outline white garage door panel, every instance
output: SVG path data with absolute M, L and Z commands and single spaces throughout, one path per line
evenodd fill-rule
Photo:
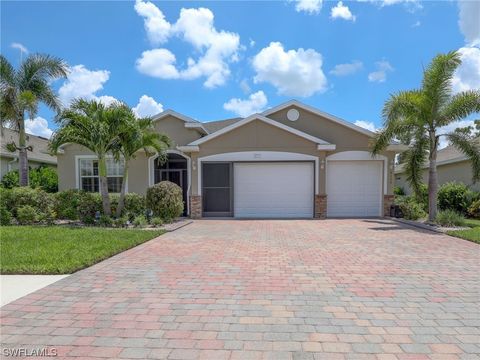
M 272 217 L 292 218 L 299 217 L 313 217 L 314 169 L 313 163 L 265 163 L 234 163 L 234 217 L 261 217 L 265 218 Z
M 332 217 L 364 217 L 381 216 L 381 212 L 382 202 L 381 198 L 382 192 L 382 161 L 328 161 L 327 170 L 327 216 Z

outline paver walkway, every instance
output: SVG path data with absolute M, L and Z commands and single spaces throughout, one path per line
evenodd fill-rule
M 60 281 L 3 307 L 1 313 L 3 353 L 18 348 L 38 349 L 47 346 L 54 346 L 60 357 L 104 358 L 238 359 L 478 359 L 480 352 L 479 263 L 480 247 L 476 244 L 442 235 L 423 231 L 385 220 L 267 221 L 213 221 L 200 221 L 146 243 Z

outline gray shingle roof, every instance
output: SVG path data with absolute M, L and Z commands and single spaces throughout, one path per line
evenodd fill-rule
M 207 129 L 209 133 L 212 133 L 217 131 L 225 127 L 235 123 L 241 120 L 243 120 L 243 118 L 239 117 L 237 118 L 233 118 L 215 121 L 207 122 L 202 123 L 205 128 Z
M 32 151 L 28 151 L 28 158 L 34 161 L 52 164 L 57 164 L 57 157 L 49 155 L 48 146 L 49 141 L 48 139 L 30 134 L 27 134 L 27 146 L 32 146 Z M 4 157 L 13 158 L 18 158 L 18 152 L 11 152 L 7 150 L 6 146 L 8 143 L 15 142 L 18 146 L 18 132 L 14 130 L 7 128 L 2 128 L 0 135 L 0 156 Z

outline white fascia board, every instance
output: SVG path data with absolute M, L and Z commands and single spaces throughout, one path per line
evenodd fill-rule
M 271 114 L 279 111 L 291 106 L 295 106 L 315 114 L 356 131 L 368 136 L 372 137 L 376 134 L 373 132 L 358 126 L 350 122 L 319 110 L 319 109 L 313 107 L 303 103 L 296 100 L 291 100 L 286 102 L 272 108 L 268 109 L 261 114 L 268 117 Z
M 177 146 L 176 148 L 180 151 L 185 153 L 198 152 L 199 152 L 199 146 L 193 145 L 185 145 L 183 146 Z
M 317 149 L 320 150 L 334 150 L 336 149 L 336 145 L 334 144 L 319 144 L 321 145 L 317 145 Z
M 182 114 L 170 109 L 167 109 L 161 113 L 154 116 L 153 115 L 153 120 L 154 122 L 159 121 L 167 116 L 172 116 L 181 120 L 184 121 L 186 129 L 187 128 L 192 128 L 200 130 L 205 134 L 209 133 L 202 123 L 192 118 Z
M 327 145 L 332 145 L 325 141 L 296 129 L 290 127 L 274 120 L 266 117 L 260 114 L 254 114 L 242 120 L 237 122 L 217 131 L 197 140 L 188 145 L 199 145 L 233 130 L 237 128 L 247 124 L 255 120 L 259 120 L 266 123 L 301 137 L 318 144 Z
M 185 122 L 185 128 L 191 128 L 201 130 L 205 135 L 209 133 L 205 127 L 201 123 L 197 122 Z

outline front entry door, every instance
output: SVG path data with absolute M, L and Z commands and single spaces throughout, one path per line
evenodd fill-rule
M 183 188 L 182 170 L 177 170 L 169 169 L 167 170 L 160 170 L 160 173 L 161 181 L 169 181 L 174 183 Z
M 202 163 L 202 178 L 203 216 L 218 217 L 233 216 L 232 205 L 232 163 Z

